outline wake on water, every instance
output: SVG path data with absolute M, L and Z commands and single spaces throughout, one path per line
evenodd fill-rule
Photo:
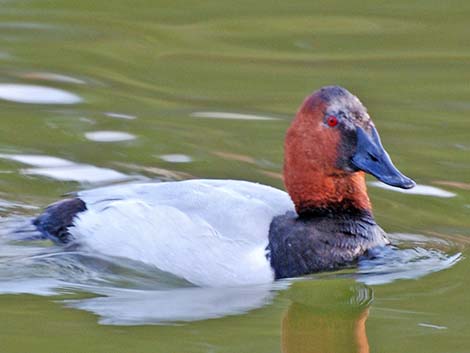
M 52 245 L 50 241 L 42 239 L 31 225 L 31 219 L 23 217 L 5 217 L 0 222 L 0 294 L 27 294 L 50 296 L 67 306 L 88 311 L 98 315 L 100 323 L 118 325 L 134 325 L 185 322 L 241 314 L 269 304 L 280 290 L 287 289 L 294 280 L 285 280 L 267 284 L 236 287 L 208 288 L 197 287 L 186 281 L 142 263 L 122 258 L 105 256 L 83 249 L 64 248 Z M 394 247 L 377 250 L 372 257 L 359 261 L 358 269 L 345 275 L 367 286 L 384 284 L 400 279 L 414 279 L 449 268 L 459 261 L 462 257 L 456 245 L 446 240 L 411 234 L 390 234 Z M 334 272 L 320 278 L 309 276 L 305 280 L 325 280 L 329 277 L 339 276 Z M 84 299 L 62 299 L 64 293 L 69 298 L 74 296 L 82 298 L 84 292 L 93 295 Z

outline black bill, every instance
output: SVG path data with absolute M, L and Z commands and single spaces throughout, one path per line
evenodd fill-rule
M 393 164 L 388 154 L 382 146 L 377 130 L 373 126 L 372 129 L 371 136 L 362 129 L 358 127 L 357 130 L 357 140 L 356 151 L 352 159 L 353 165 L 359 169 L 371 174 L 381 181 L 389 185 L 406 189 L 410 189 L 416 185 L 414 181 L 401 173 Z

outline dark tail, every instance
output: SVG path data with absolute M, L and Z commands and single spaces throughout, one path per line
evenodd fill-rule
M 59 201 L 47 207 L 43 213 L 33 220 L 33 224 L 41 234 L 56 243 L 61 244 L 68 244 L 73 240 L 68 229 L 73 226 L 73 221 L 77 214 L 87 210 L 85 202 L 79 198 L 71 198 Z

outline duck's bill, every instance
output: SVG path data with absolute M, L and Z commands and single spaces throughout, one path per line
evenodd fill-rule
M 393 164 L 388 154 L 382 146 L 377 130 L 373 127 L 370 135 L 365 132 L 364 130 L 358 127 L 357 130 L 357 139 L 356 152 L 352 158 L 352 162 L 355 167 L 368 173 L 374 176 L 379 180 L 389 185 L 406 189 L 410 189 L 416 185 L 414 181 L 401 173 Z

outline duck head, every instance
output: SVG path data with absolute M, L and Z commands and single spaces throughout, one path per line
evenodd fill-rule
M 371 212 L 371 205 L 367 193 L 365 181 L 365 171 L 386 184 L 406 189 L 411 188 L 415 185 L 414 181 L 402 174 L 394 165 L 381 143 L 379 135 L 367 111 L 358 98 L 342 87 L 327 85 L 306 98 L 287 132 L 285 143 L 284 179 L 286 187 L 295 205 L 299 215 L 311 213 L 330 213 L 335 210 L 342 212 Z

